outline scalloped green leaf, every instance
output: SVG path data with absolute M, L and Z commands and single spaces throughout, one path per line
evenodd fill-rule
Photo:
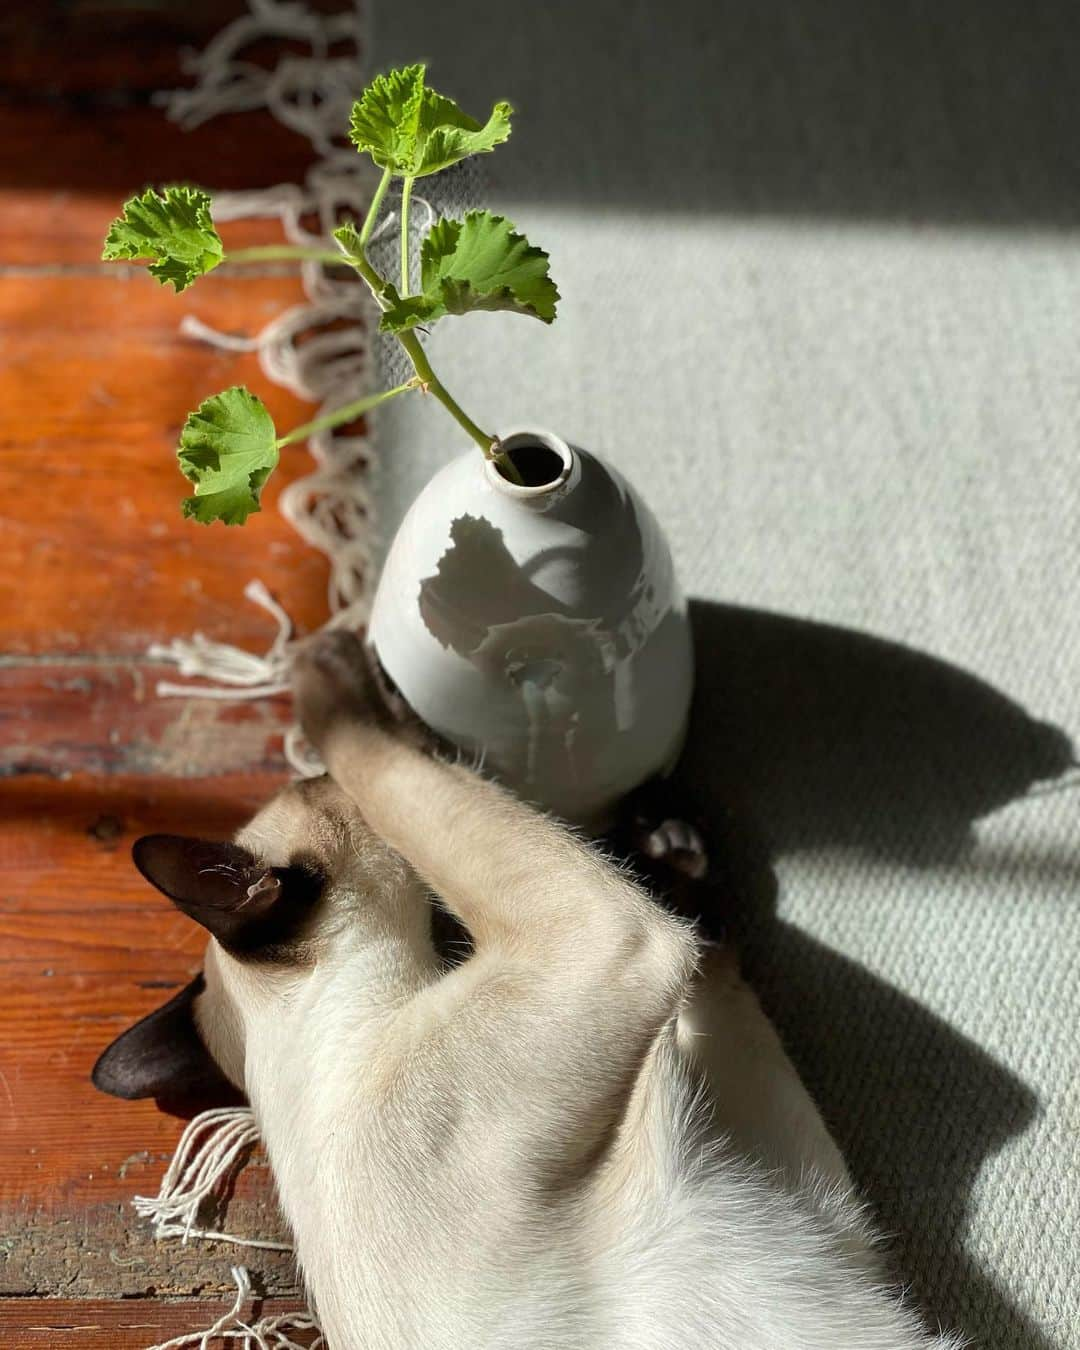
M 516 231 L 509 220 L 486 211 L 469 212 L 461 221 L 444 217 L 435 223 L 421 246 L 421 295 L 400 298 L 382 315 L 381 329 L 395 333 L 449 314 L 459 315 L 475 311 L 507 311 L 527 314 L 549 324 L 555 319 L 559 293 L 549 274 L 549 256 Z
M 350 125 L 350 138 L 358 150 L 369 154 L 378 166 L 400 172 L 400 165 L 410 163 L 415 152 L 421 105 L 425 87 L 424 81 L 425 69 L 424 64 L 415 64 L 402 68 L 394 69 L 376 77 L 365 89 L 360 98 L 353 106 Z
M 177 293 L 222 262 L 224 255 L 222 242 L 212 222 L 210 195 L 199 189 L 175 185 L 166 187 L 159 193 L 152 188 L 126 202 L 122 215 L 113 221 L 105 240 L 102 256 L 103 261 L 139 259 L 150 259 L 149 272 L 162 284 L 172 284 Z
M 509 103 L 501 101 L 494 105 L 486 123 L 482 124 L 465 114 L 452 101 L 427 89 L 422 103 L 417 156 L 413 172 L 417 178 L 434 174 L 468 157 L 492 151 L 510 137 L 512 109 Z
M 494 105 L 486 123 L 482 124 L 464 112 L 454 101 L 425 86 L 426 66 L 418 64 L 390 71 L 374 79 L 353 107 L 349 136 L 359 151 L 370 154 L 376 164 L 400 177 L 422 177 L 434 174 L 472 155 L 489 152 L 510 136 L 512 108 L 504 101 Z
M 183 500 L 183 515 L 207 524 L 219 519 L 226 524 L 242 524 L 249 515 L 260 510 L 261 491 L 280 458 L 273 420 L 262 401 L 243 387 L 235 386 L 205 400 L 185 421 L 176 455 L 183 473 L 194 485 L 194 495 Z

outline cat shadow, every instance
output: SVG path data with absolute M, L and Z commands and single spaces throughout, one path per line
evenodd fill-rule
M 947 1023 L 858 964 L 778 917 L 775 862 L 796 852 L 827 851 L 837 868 L 853 853 L 912 866 L 963 866 L 977 819 L 1074 765 L 1070 741 L 979 679 L 925 654 L 857 632 L 754 610 L 697 601 L 690 604 L 697 658 L 697 690 L 686 749 L 675 773 L 674 788 L 711 835 L 714 865 L 703 924 L 735 934 L 746 969 L 890 1239 L 896 1262 L 926 1315 L 994 1347 L 1051 1350 L 1050 1343 L 963 1251 L 972 1189 L 982 1164 L 1031 1124 L 1039 1104 L 1031 1089 Z

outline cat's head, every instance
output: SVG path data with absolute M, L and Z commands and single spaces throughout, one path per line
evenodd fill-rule
M 368 828 L 355 805 L 329 777 L 292 784 L 272 799 L 230 843 L 161 834 L 145 836 L 133 846 L 134 863 L 145 878 L 210 935 L 201 973 L 185 989 L 120 1036 L 99 1057 L 92 1074 L 94 1084 L 104 1092 L 129 1099 L 153 1097 L 169 1102 L 214 1105 L 236 1100 L 245 1089 L 245 1052 L 252 1019 L 274 1019 L 304 981 L 349 937 L 349 914 L 378 891 L 402 884 L 403 865 Z

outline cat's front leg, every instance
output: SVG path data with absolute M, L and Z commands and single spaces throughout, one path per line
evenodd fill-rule
M 373 827 L 436 892 L 465 927 L 474 944 L 473 956 L 410 1006 L 406 1025 L 415 1042 L 414 1062 L 437 1064 L 447 1099 L 489 1103 L 492 1114 L 474 1126 L 493 1141 L 510 1130 L 506 1157 L 534 1156 L 547 1166 L 590 1155 L 618 1118 L 649 1046 L 680 1005 L 696 956 L 695 934 L 650 902 L 640 887 L 567 829 L 461 765 L 439 762 L 406 743 L 370 705 L 349 707 L 349 671 L 364 660 L 355 639 L 330 634 L 307 647 L 296 669 L 298 712 L 333 775 Z M 421 1044 L 438 1041 L 438 1055 L 425 1056 Z

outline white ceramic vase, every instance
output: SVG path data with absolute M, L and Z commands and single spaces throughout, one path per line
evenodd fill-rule
M 628 790 L 672 765 L 683 741 L 692 685 L 692 646 L 686 611 L 666 541 L 653 515 L 626 481 L 602 461 L 548 433 L 523 429 L 502 438 L 527 485 L 515 485 L 474 449 L 455 459 L 433 477 L 410 508 L 390 548 L 375 599 L 369 635 L 383 665 L 403 696 L 424 721 L 525 797 L 571 821 L 595 825 Z

